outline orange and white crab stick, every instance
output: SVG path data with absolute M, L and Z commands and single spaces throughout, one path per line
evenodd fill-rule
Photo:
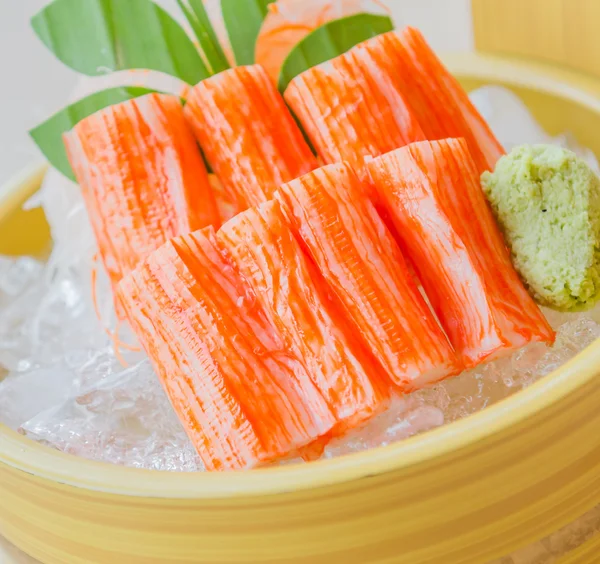
M 268 4 L 266 15 L 257 37 L 255 49 L 255 62 L 261 64 L 274 81 L 278 80 L 280 72 L 285 60 L 295 46 L 314 30 L 331 21 L 363 12 L 374 13 L 389 13 L 389 9 L 382 0 L 278 0 Z
M 119 287 L 119 297 L 125 308 L 131 325 L 149 356 L 177 414 L 207 468 L 211 470 L 228 470 L 248 468 L 294 454 L 330 431 L 336 419 L 303 367 L 283 354 L 284 344 L 271 327 L 251 291 L 236 274 L 220 250 L 212 229 L 207 229 L 169 241 L 122 281 Z
M 275 197 L 282 202 L 287 216 L 304 243 L 310 255 L 340 301 L 361 337 L 387 373 L 390 380 L 403 392 L 411 391 L 459 372 L 462 368 L 453 350 L 415 284 L 397 244 L 370 201 L 361 197 L 363 189 L 357 176 L 347 162 L 325 166 L 282 186 Z
M 471 102 L 465 90 L 444 65 L 431 48 L 420 31 L 410 26 L 400 31 L 389 32 L 374 38 L 356 47 L 358 51 L 368 51 L 375 59 L 379 61 L 384 72 L 393 79 L 396 86 L 403 92 L 427 139 L 436 140 L 447 138 L 465 138 L 479 173 L 489 170 L 493 170 L 497 161 L 505 152 L 486 122 Z
M 512 265 L 507 249 L 479 185 L 479 175 L 464 138 L 416 143 L 381 156 L 368 163 L 369 171 L 382 202 L 386 205 L 406 252 L 411 259 L 423 286 L 441 323 L 456 351 L 461 355 L 466 366 L 471 366 L 521 347 L 532 341 L 552 342 L 555 335 L 540 310 L 527 292 Z
M 204 163 L 195 139 L 185 119 L 179 97 L 153 93 L 106 108 L 82 120 L 64 138 L 69 159 L 81 188 L 98 244 L 99 252 L 114 287 L 122 278 L 152 252 L 172 237 L 211 225 L 218 227 L 220 220 Z
M 285 99 L 299 120 L 319 156 L 326 165 L 346 160 L 364 178 L 364 157 L 378 156 L 412 142 L 426 139 L 425 135 L 409 106 L 405 96 L 392 78 L 382 71 L 382 63 L 367 50 L 352 49 L 344 54 L 304 72 L 292 80 L 284 94 Z
M 195 86 L 188 95 L 185 113 L 212 169 L 218 177 L 230 201 L 237 202 L 237 212 L 269 200 L 279 185 L 308 172 L 317 167 L 317 161 L 274 84 L 263 68 L 258 65 L 231 68 L 207 79 Z
M 283 337 L 288 353 L 305 367 L 336 417 L 337 423 L 334 433 L 342 432 L 361 423 L 385 408 L 389 397 L 389 385 L 381 373 L 380 367 L 346 329 L 347 322 L 343 314 L 328 297 L 325 283 L 303 252 L 283 214 L 279 202 L 271 201 L 240 214 L 225 224 L 216 235 L 230 255 L 235 266 L 252 289 L 273 325 Z

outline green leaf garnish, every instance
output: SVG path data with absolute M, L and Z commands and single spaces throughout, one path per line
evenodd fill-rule
M 274 0 L 221 0 L 221 7 L 224 21 L 237 65 L 248 65 L 255 63 L 255 44 L 262 23 L 267 13 L 267 7 Z
M 179 78 L 190 84 L 195 84 L 211 75 L 206 67 L 199 52 L 180 25 L 164 10 L 150 0 L 55 0 L 32 18 L 32 27 L 41 40 L 63 63 L 77 71 L 90 76 L 96 76 L 119 70 L 143 69 L 160 71 Z
M 312 32 L 296 45 L 285 60 L 280 73 L 278 84 L 281 92 L 285 90 L 290 82 L 298 75 L 315 66 L 338 56 L 344 53 L 356 45 L 370 38 L 394 29 L 392 20 L 387 16 L 364 13 L 361 13 L 330 21 Z
M 230 66 L 217 37 L 203 4 L 202 0 L 176 0 L 179 6 L 189 23 L 197 39 L 213 74 L 218 73 L 231 67 Z
M 78 122 L 96 112 L 109 106 L 123 102 L 146 94 L 153 91 L 145 88 L 111 88 L 91 95 L 80 100 L 60 111 L 44 122 L 29 132 L 31 136 L 52 166 L 74 181 L 75 176 L 68 160 L 62 137 L 64 133 L 70 131 Z

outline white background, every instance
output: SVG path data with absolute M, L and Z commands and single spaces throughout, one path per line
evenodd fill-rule
M 28 137 L 27 130 L 45 119 L 65 105 L 68 97 L 76 85 L 77 75 L 57 62 L 29 29 L 29 18 L 46 4 L 49 0 L 0 0 L 0 185 L 29 164 L 42 158 Z M 470 0 L 388 0 L 397 25 L 409 24 L 421 28 L 435 49 L 442 51 L 451 51 L 472 49 Z M 30 559 L 15 559 L 13 551 L 9 553 L 0 538 L 0 564 L 29 563 Z M 174 0 L 163 0 L 159 3 L 169 8 L 174 7 Z

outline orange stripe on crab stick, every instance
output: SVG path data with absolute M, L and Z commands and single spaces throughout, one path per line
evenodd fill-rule
M 241 274 L 252 288 L 268 315 L 272 324 L 283 335 L 286 348 L 295 357 L 301 360 L 338 420 L 335 432 L 341 432 L 364 421 L 379 412 L 386 406 L 389 392 L 388 385 L 383 383 L 380 366 L 363 352 L 343 329 L 346 320 L 324 293 L 324 282 L 304 255 L 283 215 L 279 203 L 271 201 L 241 214 L 224 225 L 217 234 Z
M 408 98 L 409 102 L 428 140 L 463 137 L 467 142 L 479 173 L 494 169 L 497 161 L 505 152 L 488 125 L 471 102 L 467 94 L 458 81 L 443 64 L 428 44 L 420 31 L 410 26 L 398 32 L 394 31 L 380 36 L 360 47 L 369 49 L 371 53 L 382 65 L 386 65 L 389 76 L 395 77 L 395 82 Z
M 479 183 L 479 176 L 464 138 L 415 143 L 372 160 L 368 165 L 374 184 L 391 215 L 406 251 L 412 259 L 423 286 L 440 320 L 454 347 L 463 357 L 466 365 L 471 366 L 536 341 L 553 342 L 554 334 L 543 315 L 525 289 L 512 265 L 502 237 L 491 214 Z
M 335 421 L 323 398 L 301 366 L 282 353 L 284 345 L 273 332 L 252 293 L 235 273 L 219 249 L 211 227 L 167 242 L 119 285 L 120 297 L 127 311 L 131 325 L 151 359 L 178 415 L 208 470 L 227 470 L 253 467 L 296 452 L 330 430 Z
M 185 111 L 186 117 L 192 126 L 209 163 L 233 201 L 237 201 L 238 212 L 268 200 L 279 185 L 308 172 L 317 167 L 317 162 L 277 89 L 263 68 L 257 65 L 232 68 L 203 81 L 193 88 L 189 96 Z
M 204 164 L 193 135 L 183 116 L 183 111 L 178 97 L 159 94 L 148 95 L 107 108 L 86 118 L 65 135 L 65 143 L 70 162 L 81 187 L 103 262 L 114 286 L 142 260 L 171 237 L 211 225 L 218 227 L 220 221 Z
M 380 155 L 415 141 L 427 139 L 396 83 L 382 69 L 382 64 L 365 49 L 353 49 L 344 54 L 304 72 L 292 80 L 284 94 L 285 99 L 299 120 L 317 152 L 326 164 L 347 161 L 363 176 L 365 157 Z
M 323 167 L 282 186 L 276 196 L 283 204 L 284 209 L 325 279 L 336 294 L 365 343 L 384 368 L 390 379 L 405 393 L 459 372 L 461 367 L 446 337 L 434 318 L 413 280 L 398 246 L 370 201 L 360 196 L 364 189 L 349 164 L 341 163 Z
M 236 198 L 232 198 L 230 193 L 226 191 L 219 179 L 215 174 L 209 174 L 209 180 L 216 203 L 221 221 L 223 223 L 236 215 L 240 210 Z

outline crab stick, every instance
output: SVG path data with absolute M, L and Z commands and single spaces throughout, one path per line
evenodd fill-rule
M 254 292 L 273 325 L 283 336 L 287 350 L 304 365 L 336 417 L 337 423 L 334 433 L 341 432 L 361 423 L 386 407 L 390 388 L 382 376 L 379 366 L 346 329 L 344 316 L 327 296 L 324 283 L 302 250 L 286 221 L 278 201 L 271 201 L 238 215 L 223 226 L 217 235 L 237 268 Z
M 357 46 L 354 50 L 368 52 L 377 61 L 382 72 L 393 80 L 394 84 L 402 91 L 427 139 L 436 140 L 447 138 L 465 138 L 479 174 L 487 170 L 493 170 L 497 161 L 505 152 L 488 125 L 470 101 L 467 94 L 458 81 L 443 64 L 428 44 L 420 31 L 410 26 L 400 31 L 387 32 Z
M 346 161 L 364 177 L 364 158 L 371 156 L 375 157 L 415 141 L 427 139 L 403 94 L 392 78 L 382 71 L 382 63 L 367 50 L 352 49 L 344 54 L 304 72 L 292 80 L 284 94 L 285 99 L 299 120 L 321 159 L 327 164 Z
M 267 201 L 279 185 L 308 172 L 318 166 L 316 160 L 276 87 L 262 67 L 256 65 L 232 68 L 203 81 L 194 87 L 189 94 L 185 114 L 212 168 L 228 194 L 228 199 L 236 204 L 238 212 Z
M 369 161 L 368 167 L 379 196 L 386 206 L 396 226 L 404 248 L 411 259 L 423 286 L 441 323 L 456 351 L 461 355 L 467 367 L 509 352 L 533 341 L 553 342 L 554 334 L 545 318 L 525 289 L 511 263 L 507 249 L 482 192 L 479 182 L 479 175 L 464 138 L 415 143 Z
M 278 0 L 268 4 L 266 15 L 256 40 L 255 53 L 256 63 L 261 64 L 274 81 L 278 80 L 281 69 L 286 59 L 294 47 L 313 31 L 331 21 L 363 12 L 389 12 L 380 0 Z
M 204 164 L 193 135 L 185 120 L 179 99 L 174 96 L 153 93 L 102 110 L 82 120 L 64 139 L 69 159 L 81 187 L 102 260 L 114 286 L 142 260 L 172 237 L 211 225 L 218 227 L 220 220 Z
M 360 335 L 381 364 L 391 380 L 405 393 L 457 373 L 461 367 L 446 337 L 430 311 L 414 282 L 398 246 L 370 201 L 360 197 L 363 189 L 359 180 L 347 162 L 325 166 L 282 186 L 276 196 L 283 204 L 284 209 L 319 269 L 341 302 Z
M 170 240 L 122 281 L 119 287 L 119 296 L 127 312 L 129 321 L 150 358 L 177 414 L 208 470 L 228 470 L 254 467 L 294 453 L 330 431 L 336 419 L 302 365 L 283 352 L 284 345 L 268 323 L 252 292 L 235 273 L 218 247 L 212 228 Z

